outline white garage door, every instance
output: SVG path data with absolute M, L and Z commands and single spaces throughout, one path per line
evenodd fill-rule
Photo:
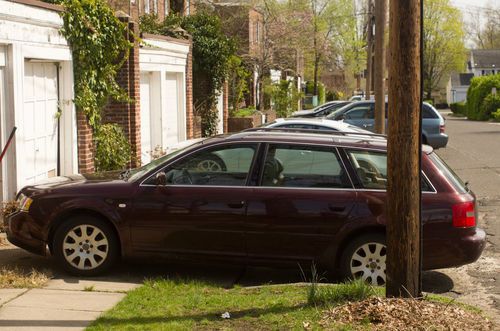
M 151 119 L 150 102 L 151 94 L 150 77 L 149 73 L 142 73 L 140 79 L 140 100 L 141 122 L 141 160 L 142 164 L 150 163 L 151 157 L 150 153 L 153 149 L 151 135 Z
M 33 184 L 41 180 L 57 175 L 58 163 L 58 122 L 57 118 L 58 104 L 57 68 L 55 63 L 40 63 L 25 61 L 25 72 L 23 90 L 24 95 L 22 117 L 21 116 L 23 139 L 23 154 L 21 158 L 24 162 L 18 166 L 18 174 L 22 174 L 20 180 L 22 185 Z
M 179 142 L 179 127 L 183 127 L 179 122 L 179 97 L 178 74 L 174 73 L 167 73 L 166 76 L 166 117 L 165 115 L 166 120 L 163 124 L 164 140 L 164 147 L 168 147 L 176 144 Z

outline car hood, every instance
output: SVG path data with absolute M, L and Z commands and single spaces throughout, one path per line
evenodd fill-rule
M 63 176 L 54 177 L 41 181 L 34 185 L 30 185 L 23 188 L 22 192 L 29 195 L 31 194 L 51 191 L 58 189 L 70 188 L 76 186 L 81 187 L 85 186 L 104 185 L 113 182 L 119 182 L 126 183 L 119 178 L 121 171 L 112 171 L 110 172 L 104 172 L 88 174 L 79 174 Z

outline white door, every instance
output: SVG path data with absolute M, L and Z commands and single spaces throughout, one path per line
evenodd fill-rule
M 58 97 L 57 68 L 55 63 L 41 63 L 25 61 L 25 69 L 23 91 L 24 98 L 23 103 L 22 119 L 23 155 L 20 157 L 24 160 L 18 167 L 18 174 L 22 173 L 20 180 L 22 185 L 33 184 L 41 180 L 57 175 L 58 165 Z
M 153 149 L 151 135 L 151 118 L 150 114 L 151 88 L 151 81 L 149 73 L 141 73 L 140 82 L 140 95 L 141 137 L 141 160 L 142 164 L 150 163 L 151 159 L 151 155 L 150 153 Z
M 166 148 L 179 143 L 179 127 L 182 126 L 180 122 L 179 111 L 179 97 L 178 74 L 174 73 L 166 73 L 166 86 L 165 90 L 166 96 L 166 112 L 163 123 L 163 147 Z

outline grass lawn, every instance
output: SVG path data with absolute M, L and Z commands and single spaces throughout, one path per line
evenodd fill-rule
M 330 302 L 341 301 L 375 293 L 373 289 L 365 285 L 339 285 L 321 285 L 317 287 L 315 293 L 311 293 L 311 287 L 298 285 L 278 285 L 249 288 L 236 287 L 228 289 L 197 281 L 155 280 L 146 282 L 145 285 L 129 293 L 126 298 L 113 309 L 105 314 L 90 326 L 88 330 L 131 329 L 164 330 L 209 329 L 236 329 L 240 330 L 290 329 L 318 329 L 322 313 L 325 309 L 324 301 L 328 297 Z M 224 319 L 220 316 L 226 312 L 230 313 L 230 319 Z
M 307 284 L 271 285 L 251 288 L 236 287 L 229 289 L 199 281 L 158 279 L 148 281 L 141 287 L 128 293 L 127 297 L 115 307 L 94 322 L 87 330 L 131 330 L 135 329 L 148 330 L 302 330 L 399 330 L 409 328 L 430 330 L 467 329 L 493 330 L 491 323 L 483 318 L 478 310 L 462 305 L 457 305 L 452 300 L 432 295 L 423 300 L 409 299 L 384 299 L 384 288 L 374 288 L 360 281 L 341 284 Z M 228 318 L 222 318 L 228 313 Z

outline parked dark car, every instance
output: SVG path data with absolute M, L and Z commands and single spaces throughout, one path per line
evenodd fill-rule
M 292 113 L 292 117 L 308 118 L 319 117 L 324 117 L 335 111 L 340 108 L 345 106 L 351 103 L 350 101 L 342 101 L 336 100 L 338 101 L 331 101 L 321 105 L 313 109 L 309 110 L 302 110 Z
M 38 185 L 24 187 L 17 196 L 21 208 L 6 219 L 7 236 L 12 243 L 37 254 L 51 253 L 67 271 L 80 275 L 96 275 L 105 271 L 119 258 L 167 257 L 173 259 L 277 266 L 313 262 L 338 272 L 345 277 L 360 277 L 374 284 L 385 284 L 385 210 L 387 171 L 386 140 L 344 133 L 328 134 L 295 133 L 263 129 L 210 138 L 156 160 L 142 167 L 128 171 L 113 179 L 87 176 L 59 177 Z M 458 266 L 477 261 L 485 245 L 485 232 L 477 227 L 476 197 L 430 147 L 426 146 L 422 153 L 423 227 L 423 265 L 426 270 Z
M 369 101 L 361 101 L 352 103 L 341 108 L 329 114 L 326 118 L 332 120 L 342 120 L 348 123 L 370 131 L 374 131 L 375 105 L 375 100 Z M 423 143 L 431 146 L 436 149 L 446 147 L 448 140 L 448 136 L 445 132 L 445 120 L 439 112 L 431 105 L 427 103 L 423 103 L 422 136 Z M 387 104 L 386 102 L 386 124 L 387 122 Z

